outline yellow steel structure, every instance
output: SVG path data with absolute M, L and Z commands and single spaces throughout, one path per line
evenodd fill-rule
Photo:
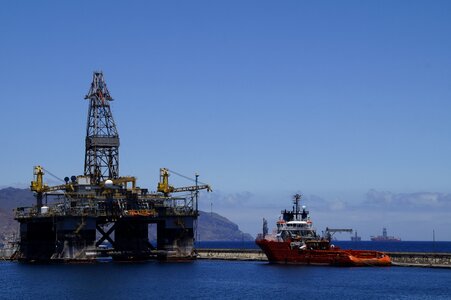
M 32 191 L 34 191 L 39 194 L 61 190 L 64 190 L 68 192 L 74 191 L 73 185 L 69 183 L 67 183 L 62 185 L 52 186 L 50 187 L 46 184 L 44 184 L 43 177 L 44 173 L 44 169 L 43 167 L 38 165 L 34 167 L 34 179 L 31 183 L 30 187 Z
M 168 177 L 169 179 L 169 170 L 165 168 L 160 168 L 160 182 L 159 182 L 157 187 L 157 191 L 165 194 L 165 195 L 170 193 L 174 191 L 174 187 L 170 185 L 169 184 Z
M 45 185 L 43 182 L 44 169 L 40 166 L 35 166 L 34 169 L 34 179 L 31 183 L 31 187 L 30 185 L 31 190 L 37 192 L 37 193 L 41 193 L 45 192 L 48 188 L 48 185 Z
M 160 171 L 160 182 L 159 182 L 157 187 L 157 191 L 163 193 L 167 197 L 170 193 L 177 192 L 196 191 L 200 190 L 205 189 L 210 192 L 212 191 L 210 186 L 205 184 L 203 185 L 197 185 L 193 186 L 181 187 L 176 188 L 169 184 L 169 175 L 170 177 L 169 170 L 166 168 L 161 168 Z
M 41 166 L 34 166 L 34 179 L 31 183 L 30 189 L 39 194 L 60 190 L 64 190 L 68 192 L 74 191 L 74 187 L 71 183 L 67 183 L 62 185 L 53 186 L 49 186 L 45 184 L 43 178 L 44 174 L 44 168 Z M 169 178 L 170 174 L 168 168 L 160 168 L 160 181 L 157 187 L 157 191 L 163 193 L 166 197 L 171 193 L 178 192 L 195 191 L 205 189 L 208 191 L 212 191 L 209 185 L 200 185 L 181 187 L 176 188 L 169 184 Z M 121 186 L 125 189 L 129 190 L 128 183 L 131 183 L 131 190 L 134 191 L 137 189 L 136 184 L 136 177 L 128 176 L 126 177 L 121 177 L 111 180 L 113 184 L 117 186 Z M 101 183 L 101 187 L 105 187 L 105 181 Z
M 123 187 L 124 189 L 129 190 L 128 183 L 132 182 L 131 183 L 131 190 L 136 190 L 136 177 L 130 176 L 124 176 L 126 177 L 121 177 L 114 179 L 110 180 L 112 181 L 114 185 L 118 185 Z M 101 185 L 101 186 L 105 186 L 105 182 L 107 181 L 104 181 Z

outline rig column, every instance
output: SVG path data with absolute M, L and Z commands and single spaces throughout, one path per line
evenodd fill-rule
M 191 216 L 179 216 L 175 217 L 168 217 L 161 221 L 157 225 L 157 244 L 158 250 L 163 250 L 166 254 L 164 258 L 161 254 L 158 258 L 165 260 L 191 260 L 196 258 L 194 247 L 194 221 L 195 217 Z

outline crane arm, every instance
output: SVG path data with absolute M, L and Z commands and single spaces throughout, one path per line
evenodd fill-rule
M 60 185 L 47 187 L 48 188 L 44 191 L 47 192 L 51 192 L 61 190 L 69 192 L 73 192 L 74 190 L 72 184 L 67 183 L 69 184 L 64 184 Z
M 331 233 L 342 232 L 348 232 L 352 233 L 353 230 L 351 229 L 338 229 L 326 228 L 326 232 L 327 231 Z
M 205 189 L 210 192 L 212 191 L 210 186 L 206 184 L 193 186 L 182 187 L 178 187 L 176 188 L 169 184 L 169 170 L 165 168 L 161 168 L 160 171 L 160 182 L 159 182 L 157 187 L 157 191 L 162 193 L 166 195 L 166 197 L 170 193 L 177 192 L 196 191 Z
M 30 189 L 35 192 L 41 194 L 43 193 L 56 191 L 60 190 L 64 190 L 69 192 L 74 191 L 72 184 L 68 183 L 60 185 L 54 186 L 49 186 L 46 184 L 44 184 L 43 176 L 44 174 L 44 168 L 40 166 L 35 166 L 34 169 L 34 175 L 35 177 L 33 181 L 31 182 Z
M 331 240 L 333 235 L 334 234 L 338 232 L 348 232 L 352 233 L 353 230 L 351 229 L 334 229 L 326 227 L 325 235 L 326 239 Z
M 172 192 L 179 192 L 194 191 L 206 189 L 209 193 L 210 192 L 212 191 L 210 186 L 208 185 L 199 185 L 197 186 L 191 186 L 183 187 L 173 188 Z

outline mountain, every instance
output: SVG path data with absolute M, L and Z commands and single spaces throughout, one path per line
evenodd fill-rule
M 0 189 L 0 243 L 4 240 L 5 236 L 9 236 L 13 234 L 17 233 L 19 227 L 19 223 L 14 220 L 13 215 L 13 209 L 17 207 L 31 206 L 36 201 L 34 197 L 32 192 L 28 189 L 21 189 L 13 188 L 9 187 L 9 188 Z
M 0 189 L 0 209 L 6 212 L 10 212 L 17 207 L 25 206 L 29 206 L 33 205 L 36 201 L 34 196 L 32 192 L 28 189 L 21 189 L 9 187 L 8 188 Z
M 246 241 L 255 239 L 251 235 L 240 231 L 238 225 L 232 222 L 219 214 L 200 211 L 200 215 L 198 219 L 197 238 L 202 241 Z M 13 208 L 31 206 L 36 202 L 32 192 L 28 189 L 22 189 L 12 188 L 8 188 L 0 189 L 0 243 L 4 238 L 4 236 L 16 233 L 18 229 L 18 223 L 13 218 Z
M 255 239 L 249 234 L 240 231 L 238 225 L 232 222 L 226 218 L 218 214 L 214 213 L 209 213 L 201 211 L 198 219 L 197 236 L 198 241 L 251 241 Z

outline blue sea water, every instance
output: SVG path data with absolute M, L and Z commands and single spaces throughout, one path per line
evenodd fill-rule
M 446 299 L 451 299 L 451 269 L 404 267 L 368 267 L 350 268 L 336 267 L 276 265 L 265 262 L 251 262 L 199 260 L 194 262 L 176 263 L 163 263 L 154 261 L 143 263 L 105 263 L 78 265 L 63 265 L 25 264 L 9 262 L 0 262 L 0 299 L 224 299 Z M 236 247 L 240 243 L 224 243 L 223 246 Z
M 280 299 L 451 299 L 451 270 L 403 267 L 373 267 L 351 268 L 274 265 L 263 262 L 249 262 L 200 260 L 189 263 L 160 263 L 156 262 L 138 263 L 106 263 L 91 265 L 30 265 L 8 262 L 0 264 L 0 299 Z

